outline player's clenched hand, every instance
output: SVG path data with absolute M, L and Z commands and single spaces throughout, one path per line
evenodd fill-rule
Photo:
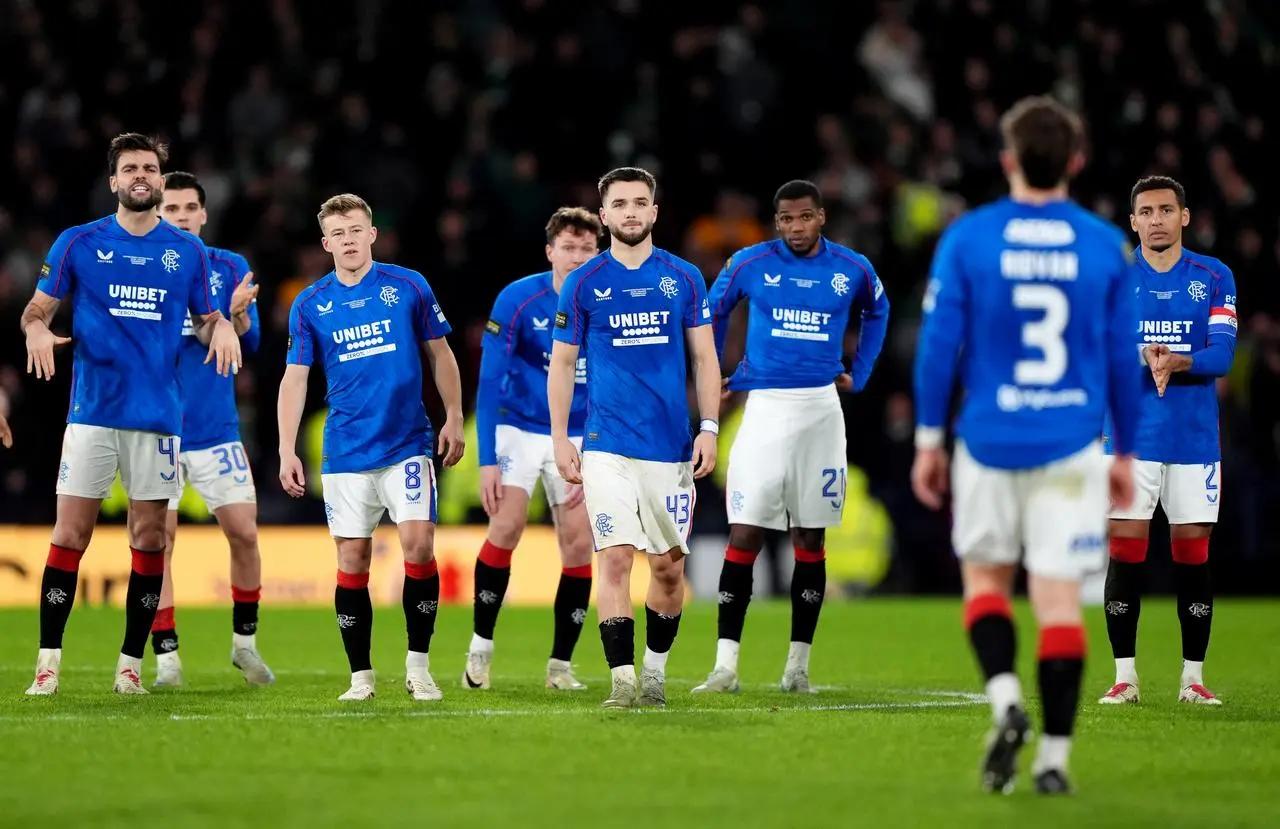
M 442 459 L 444 466 L 451 467 L 457 464 L 462 458 L 465 447 L 465 441 L 463 435 L 463 428 L 459 418 L 447 418 L 440 432 L 438 443 L 439 445 L 438 452 Z
M 206 365 L 212 360 L 216 360 L 216 369 L 218 374 L 225 377 L 238 373 L 242 358 L 239 338 L 231 322 L 225 319 L 219 318 L 214 324 L 214 328 L 210 342 L 209 351 L 204 362 Z
M 939 448 L 917 450 L 911 474 L 912 489 L 918 500 L 933 511 L 941 509 L 948 487 L 949 460 L 944 450 Z
M 4 415 L 0 414 L 0 443 L 7 449 L 12 447 L 12 434 L 8 423 Z
M 703 431 L 698 434 L 694 441 L 693 448 L 693 478 L 698 479 L 703 478 L 714 470 L 716 464 L 718 451 L 717 440 L 717 435 L 711 432 Z
M 231 297 L 230 313 L 233 317 L 244 312 L 259 293 L 259 286 L 253 283 L 254 274 L 250 271 L 235 289 Z
M 33 323 L 26 328 L 27 366 L 27 373 L 34 373 L 37 379 L 49 380 L 54 376 L 55 370 L 54 349 L 71 342 L 71 338 L 54 335 L 46 325 Z
M 854 385 L 851 373 L 840 373 L 835 380 L 835 386 L 839 392 L 848 393 L 853 391 Z
M 303 496 L 306 492 L 306 485 L 304 469 L 302 462 L 295 454 L 282 455 L 280 459 L 280 468 L 279 479 L 285 492 L 295 498 Z
M 732 396 L 733 392 L 728 387 L 729 378 L 722 378 L 721 389 L 721 402 L 728 400 Z
M 1121 510 L 1128 509 L 1132 504 L 1135 494 L 1134 472 L 1131 456 L 1116 456 L 1110 468 L 1109 477 L 1110 500 L 1113 508 Z
M 565 499 L 561 504 L 562 508 L 566 510 L 573 509 L 584 502 L 585 497 L 584 488 L 578 484 L 571 484 L 566 487 Z
M 554 455 L 557 468 L 563 479 L 570 484 L 581 484 L 581 461 L 579 452 L 572 442 L 565 438 L 557 438 L 554 442 Z
M 492 465 L 480 466 L 480 495 L 483 508 L 488 516 L 492 517 L 497 513 L 502 495 L 502 478 L 500 466 Z

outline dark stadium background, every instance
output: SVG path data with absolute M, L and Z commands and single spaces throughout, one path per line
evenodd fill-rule
M 597 205 L 593 182 L 612 165 L 639 164 L 660 177 L 658 243 L 699 264 L 711 280 L 730 251 L 771 234 L 769 196 L 787 178 L 812 177 L 826 194 L 829 236 L 871 257 L 894 304 L 890 335 L 868 391 L 847 401 L 851 461 L 863 469 L 894 525 L 893 569 L 882 590 L 919 592 L 955 589 L 946 517 L 926 513 L 910 496 L 910 370 L 922 286 L 936 235 L 961 209 L 1004 192 L 997 160 L 999 113 L 1019 95 L 1049 92 L 1083 112 L 1089 132 L 1091 164 L 1074 188 L 1076 198 L 1127 228 L 1127 188 L 1141 174 L 1170 173 L 1186 184 L 1193 216 L 1187 246 L 1223 259 L 1234 271 L 1241 300 L 1240 345 L 1232 374 L 1221 383 L 1224 509 L 1213 543 L 1215 576 L 1222 591 L 1280 592 L 1276 560 L 1277 448 L 1280 437 L 1280 233 L 1270 165 L 1277 139 L 1277 12 L 1274 3 L 937 0 L 930 2 L 667 2 L 663 0 L 371 0 L 339 5 L 285 0 L 197 3 L 88 0 L 54 3 L 14 0 L 0 19 L 0 161 L 0 390 L 9 400 L 17 445 L 0 456 L 0 522 L 49 524 L 71 362 L 63 356 L 55 383 L 40 385 L 23 376 L 24 347 L 17 323 L 49 245 L 60 230 L 113 211 L 105 170 L 106 142 L 121 130 L 161 134 L 173 145 L 170 168 L 196 172 L 211 195 L 206 241 L 246 253 L 262 286 L 263 343 L 258 357 L 239 377 L 245 439 L 256 470 L 263 523 L 322 523 L 318 501 L 288 501 L 276 482 L 275 390 L 282 370 L 287 309 L 296 292 L 329 269 L 313 217 L 325 196 L 351 190 L 370 200 L 380 232 L 374 256 L 421 270 L 453 323 L 468 403 L 474 396 L 480 331 L 492 299 L 506 281 L 543 268 L 541 227 L 559 204 Z M 722 495 L 703 489 L 694 532 L 723 531 Z M 323 388 L 313 381 L 309 412 L 321 406 Z M 1155 543 L 1156 585 L 1167 557 Z

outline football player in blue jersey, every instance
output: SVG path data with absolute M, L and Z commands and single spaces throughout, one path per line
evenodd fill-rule
M 561 556 L 562 572 L 553 605 L 554 635 L 547 671 L 547 688 L 576 691 L 586 688 L 571 673 L 571 658 L 585 620 L 591 592 L 592 541 L 580 486 L 567 484 L 556 470 L 546 387 L 552 344 L 552 325 L 562 285 L 570 272 L 597 254 L 601 227 L 597 216 L 581 207 L 561 207 L 551 217 L 546 226 L 546 256 L 553 269 L 517 280 L 499 292 L 485 330 L 476 405 L 482 504 L 490 519 L 487 536 L 476 561 L 474 579 L 474 628 L 461 685 L 466 688 L 489 688 L 495 624 L 509 581 L 512 555 L 526 526 L 529 500 L 539 479 L 551 509 Z M 570 439 L 579 447 L 586 413 L 586 358 L 580 356 L 569 426 Z
M 145 694 L 140 667 L 159 602 L 164 569 L 165 525 L 168 500 L 181 492 L 178 470 L 182 414 L 177 367 L 188 310 L 197 340 L 207 347 L 205 363 L 216 359 L 217 374 L 235 374 L 241 362 L 240 342 L 231 322 L 222 316 L 213 301 L 209 253 L 199 238 L 161 220 L 156 209 L 165 185 L 160 171 L 167 158 L 166 146 L 141 134 L 125 133 L 112 140 L 108 153 L 109 186 L 120 202 L 114 215 L 66 230 L 55 241 L 42 268 L 38 286 L 21 319 L 28 352 L 27 370 L 46 380 L 55 372 L 54 349 L 74 340 L 72 391 L 57 487 L 57 516 L 40 592 L 40 642 L 35 679 L 27 695 L 52 695 L 58 691 L 63 634 L 74 602 L 80 561 L 90 542 L 102 500 L 109 494 L 118 470 L 129 501 L 132 566 L 127 590 L 125 632 L 113 688 L 116 693 Z M 72 338 L 56 336 L 49 327 L 62 300 L 69 296 L 73 311 Z
M 1105 588 L 1105 616 L 1116 667 L 1115 685 L 1098 701 L 1106 705 L 1140 702 L 1135 658 L 1142 589 L 1142 567 L 1147 551 L 1150 520 L 1158 503 L 1163 507 L 1170 525 L 1174 580 L 1181 631 L 1183 664 L 1178 698 L 1180 702 L 1215 705 L 1222 703 L 1204 684 L 1203 667 L 1210 636 L 1214 600 L 1208 563 L 1210 533 L 1218 518 L 1220 461 L 1219 412 L 1215 381 L 1230 371 L 1237 341 L 1236 292 L 1232 271 L 1217 259 L 1184 249 L 1181 234 L 1191 219 L 1183 186 L 1171 177 L 1155 176 L 1140 179 L 1131 190 L 1131 227 L 1140 240 L 1130 278 L 1140 308 L 1136 347 L 1149 371 L 1141 389 L 1135 469 L 1136 496 L 1132 506 L 1111 511 L 1110 559 Z
M 862 391 L 885 341 L 890 303 L 869 259 L 822 236 L 825 214 L 819 188 L 808 180 L 785 183 L 774 196 L 775 226 L 781 238 L 748 247 L 731 256 L 709 293 L 718 350 L 721 354 L 730 315 L 742 300 L 750 305 L 744 357 L 726 383 L 728 390 L 748 392 L 742 423 L 730 453 L 726 491 L 729 537 L 719 583 L 718 638 L 715 666 L 704 683 L 692 692 L 737 692 L 739 647 L 752 588 L 754 563 L 763 546 L 766 530 L 790 531 L 795 561 L 791 585 L 792 618 L 790 648 L 780 683 L 783 691 L 810 693 L 809 655 L 826 589 L 825 529 L 841 525 L 847 464 L 844 416 L 836 389 Z M 844 367 L 844 334 L 856 317 L 860 329 L 858 347 L 849 372 Z
M 599 563 L 598 612 L 602 640 L 613 686 L 603 706 L 665 705 L 665 668 L 678 629 L 684 596 L 684 560 L 695 501 L 694 480 L 712 472 L 716 461 L 720 375 L 703 277 L 695 266 L 654 246 L 651 234 L 657 214 L 656 182 L 651 174 L 639 168 L 618 168 L 600 179 L 601 218 L 611 235 L 610 248 L 571 273 L 560 291 L 547 389 L 557 469 L 569 484 L 582 484 Z M 636 552 L 647 552 L 651 578 L 646 599 L 646 648 L 640 678 L 635 673 L 634 622 L 629 578 Z M 588 407 L 581 452 L 569 436 L 579 354 L 584 348 L 591 364 L 586 378 Z M 685 354 L 694 366 L 701 424 L 696 439 L 691 438 Z
M 230 547 L 230 588 L 233 605 L 231 660 L 251 685 L 269 685 L 275 678 L 258 652 L 256 645 L 261 578 L 261 561 L 258 546 L 256 491 L 240 434 L 234 379 L 219 378 L 203 361 L 204 354 L 190 325 L 184 325 L 178 368 L 183 405 L 182 450 L 179 463 L 179 481 L 189 481 L 219 523 Z M 213 300 L 220 313 L 232 321 L 246 355 L 256 352 L 260 337 L 258 310 L 253 301 L 258 291 L 246 259 L 238 253 L 210 246 Z M 152 627 L 152 646 L 157 659 L 156 687 L 180 687 L 184 681 L 174 614 L 174 593 L 171 564 L 178 522 L 178 497 L 170 500 L 166 524 L 165 575 L 158 612 Z M 166 174 L 160 216 L 183 230 L 200 236 L 207 221 L 205 189 L 193 174 L 178 171 Z
M 953 543 L 962 562 L 966 628 L 985 681 L 994 724 L 983 763 L 982 784 L 989 792 L 1011 790 L 1018 753 L 1031 734 L 1016 666 L 1015 634 L 1010 599 L 1019 562 L 1026 566 L 1030 599 L 1039 629 L 1038 676 L 1044 722 L 1033 770 L 1036 791 L 1046 795 L 1069 792 L 1068 759 L 1086 651 L 1080 599 L 1081 577 L 1102 567 L 1106 557 L 1108 497 L 1121 509 L 1131 503 L 1140 369 L 1132 342 L 1136 313 L 1127 246 L 1120 231 L 1068 199 L 1068 181 L 1083 166 L 1082 133 L 1077 117 L 1047 96 L 1020 100 L 1001 120 L 1005 146 L 1001 158 L 1011 195 L 959 218 L 942 236 L 935 252 L 915 364 L 917 423 L 913 489 L 924 505 L 940 510 L 949 483 L 944 443 L 949 403 L 958 372 L 965 393 L 956 427 L 955 465 L 949 481 L 953 499 Z M 1101 437 L 1108 404 L 1115 420 L 1114 462 L 1104 454 Z
M 446 421 L 439 433 L 439 451 L 445 466 L 454 466 L 464 453 L 460 374 L 446 337 L 451 329 L 426 280 L 417 271 L 372 260 L 372 247 L 377 235 L 370 206 L 358 196 L 343 193 L 326 200 L 318 215 L 324 249 L 333 255 L 334 269 L 297 295 L 290 312 L 288 355 L 278 401 L 280 480 L 286 492 L 296 498 L 306 494 L 304 468 L 296 453 L 296 439 L 305 401 L 310 368 L 319 361 L 327 383 L 322 484 L 328 527 L 336 543 L 338 567 L 334 606 L 351 673 L 351 687 L 338 699 L 359 702 L 375 696 L 375 677 L 371 662 L 372 603 L 368 587 L 373 531 L 387 512 L 396 525 L 404 558 L 403 606 L 408 640 L 404 686 L 415 701 L 435 701 L 443 697 L 429 670 L 429 650 L 439 606 L 440 582 L 434 551 L 437 492 L 433 463 L 432 428 L 422 398 L 424 353 L 446 410 Z

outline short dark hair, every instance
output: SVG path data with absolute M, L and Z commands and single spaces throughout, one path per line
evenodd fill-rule
M 165 190 L 195 190 L 197 194 L 199 203 L 203 208 L 206 204 L 206 192 L 199 180 L 194 174 L 182 171 L 174 171 L 164 175 Z
M 1027 185 L 1036 189 L 1050 189 L 1062 183 L 1068 176 L 1070 162 L 1083 145 L 1083 131 L 1079 118 L 1066 107 L 1048 96 L 1031 96 L 1018 101 L 1001 119 L 1001 128 L 1005 144 L 1015 154 Z
M 601 222 L 595 214 L 582 207 L 569 207 L 565 206 L 558 209 L 552 214 L 545 228 L 547 244 L 553 244 L 556 237 L 567 229 L 577 233 L 590 233 L 598 240 L 602 230 Z
M 634 167 L 622 167 L 609 171 L 598 181 L 598 193 L 602 203 L 609 188 L 613 183 L 622 182 L 643 182 L 648 186 L 652 199 L 656 203 L 657 182 L 654 176 L 645 169 Z
M 784 184 L 777 190 L 773 199 L 773 206 L 776 213 L 782 200 L 794 200 L 806 198 L 810 198 L 818 209 L 823 209 L 823 201 L 821 193 L 816 184 L 807 180 L 792 180 Z
M 113 138 L 110 144 L 107 158 L 109 175 L 115 176 L 119 159 L 122 154 L 132 151 L 148 151 L 156 154 L 161 168 L 168 162 L 168 148 L 164 143 L 157 139 L 137 133 L 123 133 Z
M 1181 183 L 1171 177 L 1165 176 L 1148 176 L 1139 179 L 1132 188 L 1130 198 L 1130 212 L 1134 214 L 1136 207 L 1136 199 L 1141 193 L 1167 189 L 1174 192 L 1177 204 L 1180 210 L 1186 207 L 1186 198 L 1185 189 Z

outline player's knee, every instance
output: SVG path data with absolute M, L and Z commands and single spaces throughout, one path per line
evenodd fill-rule
M 631 548 L 619 548 L 615 547 L 601 552 L 599 559 L 599 578 L 606 583 L 617 586 L 629 585 L 633 554 Z
M 525 527 L 524 517 L 513 517 L 498 515 L 491 519 L 487 535 L 490 542 L 503 549 L 512 550 L 518 546 Z
M 560 542 L 563 567 L 579 567 L 591 564 L 593 553 L 593 540 L 589 531 L 568 530 L 562 531 Z
M 737 524 L 732 524 L 729 530 L 729 546 L 742 551 L 758 554 L 763 549 L 765 538 L 765 530 L 759 527 Z
M 796 551 L 822 551 L 825 546 L 825 529 L 813 529 L 795 528 L 791 532 L 793 546 Z
M 1207 563 L 1209 552 L 1209 539 L 1207 535 L 1195 537 L 1174 537 L 1171 542 L 1172 558 L 1175 563 L 1187 565 L 1202 565 Z
M 683 561 L 675 562 L 666 556 L 654 556 L 650 558 L 652 578 L 659 588 L 668 593 L 674 592 L 681 586 L 683 578 Z
M 1041 628 L 1065 625 L 1079 625 L 1083 621 L 1079 593 L 1079 581 L 1071 579 L 1053 578 L 1029 573 L 1028 580 L 1028 594 L 1038 624 Z
M 258 532 L 255 524 L 250 522 L 246 524 L 229 525 L 226 529 L 226 537 L 233 556 L 238 559 L 246 559 L 258 555 Z
M 1112 536 L 1109 541 L 1109 557 L 1117 562 L 1134 564 L 1141 563 L 1146 559 L 1148 544 L 1148 538 L 1124 537 L 1118 537 Z

